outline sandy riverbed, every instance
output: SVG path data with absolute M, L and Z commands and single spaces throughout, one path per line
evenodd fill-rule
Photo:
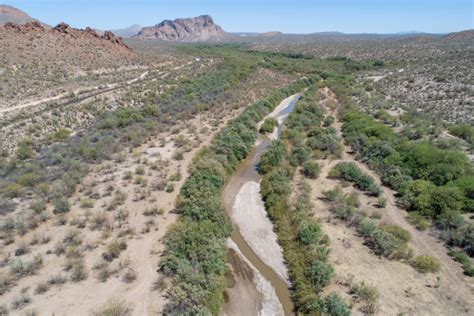
M 260 193 L 260 184 L 254 181 L 250 181 L 244 184 L 237 195 L 235 203 L 231 215 L 234 222 L 238 226 L 243 237 L 256 254 L 283 279 L 288 282 L 288 278 L 287 269 L 285 265 L 282 250 L 277 241 L 277 236 L 273 230 L 273 225 L 267 215 Z

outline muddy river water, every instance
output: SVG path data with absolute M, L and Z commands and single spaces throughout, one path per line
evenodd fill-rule
M 228 262 L 231 268 L 231 272 L 227 277 L 226 304 L 224 312 L 227 315 L 293 315 L 293 304 L 291 300 L 287 270 L 283 257 L 282 250 L 277 241 L 277 237 L 273 230 L 273 226 L 266 213 L 260 193 L 260 176 L 256 167 L 262 154 L 266 152 L 272 140 L 279 138 L 283 127 L 284 121 L 294 108 L 300 96 L 296 94 L 287 98 L 268 116 L 278 119 L 278 127 L 272 135 L 259 135 L 254 147 L 246 159 L 241 162 L 234 173 L 229 179 L 223 190 L 223 199 L 225 207 L 232 220 L 234 228 L 229 242 Z

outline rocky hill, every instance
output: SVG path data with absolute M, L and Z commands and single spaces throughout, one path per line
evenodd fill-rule
M 165 20 L 154 26 L 142 28 L 135 38 L 153 40 L 179 41 L 186 42 L 213 41 L 213 42 L 227 40 L 233 36 L 224 31 L 219 25 L 215 24 L 211 16 L 207 15 L 203 15 L 195 18 L 176 19 L 172 21 L 170 20 Z
M 116 36 L 111 32 L 107 31 L 100 35 L 89 27 L 84 30 L 72 28 L 67 23 L 61 23 L 53 28 L 46 28 L 38 22 L 30 22 L 22 25 L 9 22 L 0 27 L 0 61 L 6 65 L 10 64 L 49 63 L 65 62 L 69 65 L 77 65 L 81 66 L 95 62 L 107 64 L 116 60 L 130 57 L 131 53 L 131 49 L 124 43 L 122 38 Z
M 39 22 L 39 21 L 33 18 L 23 11 L 8 5 L 0 5 L 0 25 L 7 23 L 23 24 L 31 22 Z

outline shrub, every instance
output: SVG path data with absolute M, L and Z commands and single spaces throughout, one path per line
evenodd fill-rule
M 12 278 L 6 275 L 0 275 L 0 296 L 8 292 L 15 284 Z
M 128 268 L 125 273 L 124 273 L 122 277 L 122 281 L 126 283 L 131 283 L 136 279 L 137 275 L 136 271 L 134 269 L 130 268 Z
M 71 133 L 69 130 L 62 128 L 61 128 L 56 131 L 56 132 L 52 134 L 52 139 L 55 141 L 62 141 L 68 139 L 68 138 Z
M 410 233 L 406 230 L 396 225 L 383 224 L 378 226 L 380 229 L 391 234 L 396 238 L 405 242 L 409 242 L 412 238 Z
M 375 303 L 379 297 L 379 293 L 377 289 L 366 284 L 364 283 L 366 282 L 360 282 L 362 283 L 357 283 L 352 285 L 351 290 L 351 292 L 357 295 L 359 299 L 361 299 L 369 303 Z
M 42 294 L 46 293 L 49 289 L 49 284 L 46 282 L 41 282 L 39 283 L 38 283 L 35 289 L 35 294 Z
M 465 253 L 457 251 L 451 251 L 447 254 L 450 256 L 456 261 L 462 264 L 464 271 L 465 274 L 469 276 L 474 277 L 474 266 L 471 262 L 471 260 Z
M 328 115 L 324 120 L 323 125 L 324 127 L 328 127 L 332 125 L 335 121 L 334 117 L 332 115 Z
M 102 256 L 105 260 L 110 262 L 111 261 L 119 257 L 120 253 L 127 248 L 126 242 L 122 241 L 114 240 L 108 245 L 106 250 L 102 255 Z
M 302 243 L 306 245 L 316 243 L 321 234 L 321 229 L 319 225 L 316 221 L 312 219 L 308 219 L 308 220 L 303 221 L 300 226 L 299 236 Z
M 330 190 L 324 191 L 322 192 L 325 199 L 332 202 L 337 200 L 341 198 L 344 194 L 341 187 L 340 186 L 336 186 L 335 188 Z
M 294 166 L 296 164 L 301 165 L 312 158 L 312 151 L 310 147 L 306 146 L 297 146 L 292 152 L 292 162 Z
M 415 226 L 418 230 L 423 231 L 429 228 L 431 225 L 430 221 L 423 216 L 421 215 L 417 212 L 411 212 L 408 214 L 408 218 L 411 224 Z
M 302 171 L 305 176 L 312 179 L 316 179 L 319 175 L 320 171 L 320 167 L 318 163 L 313 161 L 308 161 L 303 164 L 303 169 Z
M 46 209 L 46 202 L 42 199 L 38 199 L 36 200 L 30 204 L 30 209 L 31 209 L 36 213 L 38 214 L 42 212 Z
M 259 164 L 259 171 L 264 174 L 270 171 L 274 167 L 280 164 L 283 160 L 286 154 L 285 147 L 281 141 L 273 141 L 270 146 L 268 150 L 262 155 Z
M 271 117 L 267 117 L 264 122 L 261 126 L 259 131 L 261 132 L 259 133 L 272 133 L 274 130 L 277 125 L 278 127 L 278 122 L 275 118 Z
M 53 212 L 56 213 L 65 213 L 69 212 L 70 208 L 70 205 L 68 199 L 64 197 L 60 197 L 53 200 L 54 209 Z
M 379 227 L 375 221 L 366 219 L 362 219 L 358 225 L 358 231 L 365 239 L 367 244 L 375 253 L 390 259 L 408 259 L 411 255 L 411 249 L 408 248 L 407 242 L 403 239 L 404 237 L 396 236 L 400 233 L 399 229 L 390 228 L 388 232 L 384 230 L 383 227 Z M 403 236 L 403 232 L 399 235 Z M 390 231 L 392 229 L 394 233 Z
M 328 315 L 335 316 L 349 316 L 351 315 L 351 311 L 350 309 L 344 301 L 338 294 L 333 292 L 329 295 L 323 299 L 321 300 L 320 309 L 322 312 Z
M 378 196 L 382 191 L 380 187 L 376 184 L 373 178 L 366 174 L 353 162 L 340 162 L 330 171 L 329 175 L 330 177 L 339 178 L 355 183 L 358 188 L 371 194 Z
M 377 200 L 377 207 L 381 208 L 385 208 L 387 205 L 387 198 L 382 196 L 379 196 Z
M 309 269 L 308 273 L 313 286 L 316 292 L 320 292 L 329 284 L 334 272 L 333 268 L 327 263 L 322 261 L 317 260 L 312 263 Z
M 82 258 L 80 259 L 73 259 L 71 267 L 70 277 L 71 281 L 75 282 L 79 282 L 86 279 L 88 275 L 85 264 L 83 259 Z
M 12 304 L 12 309 L 14 310 L 18 310 L 23 308 L 27 305 L 31 303 L 31 298 L 26 294 L 21 294 L 13 299 Z
M 410 260 L 410 264 L 418 271 L 422 273 L 435 273 L 440 271 L 441 266 L 439 260 L 433 257 L 428 256 L 424 255 L 420 255 L 415 257 Z
M 144 166 L 140 165 L 136 167 L 135 170 L 135 174 L 139 175 L 143 175 L 145 174 L 145 170 Z
M 16 155 L 20 160 L 24 160 L 32 158 L 34 155 L 34 153 L 29 143 L 22 142 L 18 144 L 18 149 L 17 147 Z
M 16 198 L 22 196 L 22 195 L 24 192 L 24 188 L 22 185 L 15 183 L 11 183 L 4 187 L 3 192 L 4 196 L 8 198 Z
M 48 284 L 51 285 L 59 285 L 63 284 L 67 282 L 67 278 L 64 276 L 60 274 L 59 274 L 51 276 L 48 280 Z

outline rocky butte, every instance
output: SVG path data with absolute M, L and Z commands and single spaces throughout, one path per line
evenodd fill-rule
M 219 25 L 215 24 L 211 16 L 207 15 L 203 15 L 193 18 L 183 18 L 172 20 L 165 20 L 155 26 L 145 27 L 135 36 L 135 38 L 153 40 L 180 41 L 185 42 L 212 41 L 221 41 L 227 39 L 231 36 L 222 29 Z

